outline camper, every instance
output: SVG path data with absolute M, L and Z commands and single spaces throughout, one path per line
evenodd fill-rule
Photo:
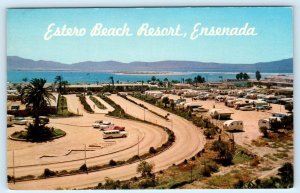
M 235 120 L 227 120 L 229 121 L 225 121 L 223 124 L 223 128 L 226 130 L 233 131 L 243 131 L 243 121 Z
M 157 99 L 158 99 L 162 98 L 163 94 L 161 91 L 156 91 L 152 90 L 154 91 L 150 90 L 152 91 L 145 91 L 145 94 L 153 97 Z
M 202 107 L 202 105 L 196 102 L 188 102 L 190 103 L 185 103 L 184 105 L 184 109 L 189 109 L 193 110 L 195 108 Z
M 233 115 L 233 112 L 227 109 L 214 109 L 210 110 L 210 116 L 213 118 L 218 119 L 222 119 L 222 120 L 226 119 L 230 119 L 231 115 L 232 113 Z
M 7 126 L 12 126 L 13 125 L 15 116 L 13 115 L 7 115 Z
M 103 139 L 109 139 L 116 138 L 127 137 L 127 132 L 118 130 L 110 130 L 106 131 L 103 131 Z
M 258 122 L 258 124 L 259 128 L 263 127 L 267 127 L 265 128 L 270 129 L 270 120 L 268 119 L 260 119 Z

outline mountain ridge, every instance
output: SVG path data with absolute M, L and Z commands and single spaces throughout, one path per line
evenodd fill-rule
M 238 64 L 209 62 L 174 60 L 166 60 L 162 61 L 150 62 L 136 61 L 127 63 L 110 60 L 111 61 L 87 61 L 79 62 L 71 64 L 66 64 L 59 62 L 50 61 L 44 60 L 37 60 L 27 59 L 17 56 L 7 56 L 7 70 L 32 70 L 51 71 L 55 70 L 76 71 L 84 71 L 89 72 L 93 71 L 104 72 L 136 72 L 151 71 L 155 72 L 159 71 L 172 72 L 190 72 L 194 71 L 199 72 L 232 72 L 233 70 L 236 72 L 254 72 L 257 70 L 267 73 L 293 73 L 293 58 L 284 59 L 276 61 L 266 62 L 260 62 L 252 64 Z

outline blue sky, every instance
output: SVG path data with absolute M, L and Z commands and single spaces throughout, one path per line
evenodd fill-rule
M 254 7 L 250 8 L 244 7 L 217 7 L 213 8 L 105 8 L 59 9 L 8 9 L 7 14 L 7 56 L 18 56 L 35 60 L 49 60 L 67 63 L 72 63 L 84 61 L 101 61 L 112 60 L 124 62 L 143 61 L 182 60 L 227 63 L 251 63 L 284 59 L 293 57 L 293 13 L 292 8 L 282 7 Z M 256 28 L 257 36 L 233 36 L 212 37 L 202 36 L 194 41 L 188 38 L 168 37 L 96 37 L 92 38 L 87 35 L 83 37 L 57 37 L 45 42 L 43 38 L 49 24 L 54 23 L 58 26 L 66 25 L 70 27 L 85 27 L 89 31 L 95 23 L 102 23 L 107 27 L 121 26 L 126 22 L 134 34 L 142 23 L 148 23 L 152 26 L 164 27 L 181 25 L 182 31 L 190 33 L 197 22 L 201 22 L 203 26 L 241 27 L 246 23 Z

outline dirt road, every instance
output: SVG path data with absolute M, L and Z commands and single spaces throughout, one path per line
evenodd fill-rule
M 174 163 L 178 163 L 193 156 L 204 147 L 205 141 L 204 137 L 197 127 L 196 127 L 190 122 L 171 113 L 169 117 L 172 121 L 167 121 L 149 112 L 146 116 L 146 120 L 157 121 L 158 124 L 165 125 L 173 129 L 176 139 L 173 145 L 166 151 L 158 155 L 147 160 L 147 161 L 155 163 L 155 172 L 166 168 L 170 166 Z M 105 177 L 109 177 L 113 179 L 117 179 L 121 180 L 128 179 L 136 175 L 136 168 L 138 163 L 134 163 L 129 165 L 87 174 L 83 174 L 72 176 L 54 178 L 42 180 L 23 182 L 19 182 L 15 184 L 9 184 L 10 189 L 46 189 L 67 188 L 71 189 L 96 185 L 100 182 L 103 182 Z M 125 109 L 127 108 L 127 113 L 141 118 L 140 113 L 135 113 L 140 111 L 140 107 L 122 98 L 112 94 L 111 99 L 121 106 Z M 168 113 L 167 112 L 151 105 L 144 103 L 145 106 L 154 111 L 163 115 Z M 139 103 L 143 103 L 142 101 L 138 101 Z M 86 121 L 84 118 L 82 121 Z M 154 135 L 158 137 L 157 134 Z

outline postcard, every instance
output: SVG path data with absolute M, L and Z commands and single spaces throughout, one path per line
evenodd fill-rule
M 292 188 L 294 183 L 293 68 L 293 7 L 149 7 L 142 8 L 7 8 L 7 182 L 9 189 L 17 190 L 146 189 L 231 189 Z

